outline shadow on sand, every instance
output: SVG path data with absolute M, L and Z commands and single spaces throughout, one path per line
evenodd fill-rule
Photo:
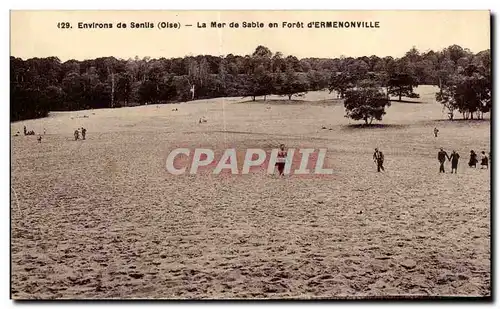
M 332 99 L 318 100 L 310 101 L 301 99 L 297 99 L 287 100 L 289 99 L 277 100 L 272 99 L 270 100 L 259 100 L 253 101 L 251 100 L 241 101 L 234 104 L 256 104 L 279 105 L 296 105 L 305 104 L 310 105 L 333 104 L 341 103 L 344 101 L 341 99 Z
M 363 124 L 351 124 L 342 126 L 343 131 L 344 130 L 361 130 L 366 129 L 364 130 L 381 129 L 401 129 L 409 127 L 409 125 L 403 124 L 373 124 L 369 125 Z
M 402 100 L 401 101 L 392 99 L 389 101 L 392 103 L 398 103 L 415 104 L 426 104 L 430 102 L 418 101 Z
M 445 119 L 437 119 L 429 121 L 429 123 L 472 123 L 481 123 L 490 122 L 490 118 L 480 119 L 468 119 L 458 118 L 453 120 Z

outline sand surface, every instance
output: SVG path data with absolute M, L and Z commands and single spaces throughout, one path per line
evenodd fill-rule
M 437 88 L 421 86 L 419 103 L 392 103 L 380 126 L 368 129 L 349 126 L 342 103 L 326 92 L 309 93 L 303 102 L 259 102 L 242 103 L 242 98 L 215 99 L 181 104 L 54 113 L 50 117 L 11 124 L 12 135 L 26 126 L 38 132 L 48 131 L 39 145 L 34 136 L 11 137 L 12 172 L 11 202 L 12 298 L 17 299 L 133 298 L 329 298 L 385 296 L 490 296 L 490 171 L 467 168 L 468 154 L 472 148 L 478 153 L 490 149 L 490 121 L 447 121 L 441 106 L 432 99 Z M 165 160 L 171 149 L 180 147 L 213 149 L 218 155 L 226 149 L 275 148 L 280 142 L 292 147 L 328 148 L 326 164 L 335 170 L 332 176 L 318 177 L 293 175 L 282 179 L 258 170 L 246 175 L 212 175 L 206 171 L 196 175 L 170 175 L 165 168 Z M 446 163 L 447 174 L 438 174 L 437 152 L 440 146 L 461 154 L 458 174 L 449 174 L 450 162 Z M 378 173 L 371 158 L 376 146 L 386 154 L 385 173 Z M 86 141 L 73 141 L 73 131 L 82 125 L 88 129 Z M 436 125 L 441 131 L 436 139 L 432 132 Z M 201 116 L 206 116 L 207 123 L 197 124 Z

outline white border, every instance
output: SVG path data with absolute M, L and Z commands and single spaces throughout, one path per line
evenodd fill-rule
M 68 10 L 87 9 L 141 10 L 148 9 L 257 9 L 261 10 L 268 9 L 305 9 L 316 10 L 334 9 L 338 10 L 355 9 L 361 10 L 406 9 L 426 10 L 439 9 L 457 10 L 468 9 L 490 9 L 494 13 L 498 12 L 499 0 L 450 1 L 422 0 L 416 2 L 380 0 L 375 1 L 365 0 L 334 1 L 314 0 L 299 1 L 295 0 L 282 1 L 256 0 L 246 2 L 238 1 L 212 0 L 208 1 L 198 0 L 184 0 L 176 2 L 169 1 L 127 0 L 118 0 L 115 4 L 111 1 L 106 3 L 101 0 L 71 1 L 56 1 L 52 0 L 36 1 L 0 1 L 2 17 L 0 36 L 3 44 L 1 61 L 2 83 L 2 99 L 0 103 L 0 145 L 1 149 L 0 153 L 3 171 L 0 177 L 1 213 L 1 220 L 2 231 L 0 235 L 1 243 L 0 258 L 2 267 L 0 285 L 0 308 L 13 308 L 14 304 L 10 299 L 10 246 L 9 237 L 10 233 L 9 200 L 10 190 L 9 185 L 10 181 L 9 176 L 10 165 L 9 158 L 10 153 L 9 142 L 9 106 L 10 102 L 8 93 L 9 77 L 9 10 L 33 9 L 63 9 Z M 254 303 L 249 305 L 262 308 L 268 307 L 272 305 L 308 307 L 319 303 L 304 304 L 278 303 Z M 375 306 L 385 307 L 391 303 L 371 304 L 330 303 L 337 308 Z M 121 307 L 130 306 L 144 307 L 151 304 L 127 303 L 115 304 L 95 303 L 91 307 L 98 308 L 104 308 L 110 305 Z M 205 303 L 169 304 L 165 303 L 168 307 L 203 305 L 215 308 L 221 303 Z M 90 306 L 86 304 L 63 303 L 59 306 L 80 308 Z M 52 307 L 53 304 L 41 304 L 23 305 L 23 308 L 40 307 Z M 448 304 L 452 306 L 458 305 L 467 307 L 481 305 L 478 303 Z M 438 304 L 422 303 L 416 306 L 438 307 Z M 500 283 L 495 280 L 495 290 L 493 294 L 499 297 L 498 287 Z M 497 209 L 494 219 L 498 227 L 500 210 Z M 495 69 L 495 90 L 499 89 Z M 499 58 L 495 48 L 494 63 Z M 497 253 L 496 258 L 496 271 L 499 267 Z M 496 272 L 492 276 L 492 281 L 498 277 Z M 498 182 L 493 189 L 498 192 Z M 495 146 L 494 155 L 499 150 Z M 398 305 L 410 305 L 410 303 L 400 304 Z M 237 305 L 232 303 L 224 305 Z
M 120 10 L 134 10 L 183 9 L 212 10 L 229 9 L 280 10 L 284 9 L 289 10 L 305 9 L 312 10 L 391 10 L 395 9 L 418 10 L 434 10 L 438 9 L 455 10 L 481 10 L 493 8 L 495 1 L 491 0 L 457 1 L 450 3 L 442 1 L 430 0 L 421 0 L 410 3 L 400 1 L 378 0 L 380 1 L 360 0 L 338 1 L 329 3 L 325 1 L 317 0 L 299 1 L 295 0 L 279 1 L 260 0 L 246 1 L 235 1 L 213 0 L 209 1 L 197 0 L 186 0 L 174 2 L 143 0 L 139 1 L 123 0 L 115 3 L 111 1 L 106 2 L 98 0 L 78 1 L 56 1 L 52 0 L 42 1 L 35 1 L 17 0 L 8 2 L 11 9 L 27 9 L 31 10 L 40 9 L 80 9 L 92 10 L 96 9 L 103 10 L 107 9 Z

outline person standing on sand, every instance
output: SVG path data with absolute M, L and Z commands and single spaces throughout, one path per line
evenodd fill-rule
M 444 148 L 440 148 L 440 151 L 438 153 L 438 160 L 440 164 L 439 173 L 445 173 L 444 164 L 447 158 L 449 161 L 449 157 L 448 154 L 442 149 Z
M 24 135 L 27 135 L 27 129 L 25 125 L 24 128 Z
M 81 129 L 82 131 L 82 139 L 85 140 L 86 134 L 86 130 L 83 126 Z
M 78 129 L 74 131 L 74 135 L 75 141 L 79 139 L 79 130 Z
M 483 166 L 487 166 L 485 167 L 488 168 L 488 160 L 489 162 L 487 155 L 486 157 L 485 151 L 480 152 L 482 153 L 481 162 L 481 169 L 483 169 Z
M 458 161 L 460 157 L 458 153 L 457 154 L 455 150 L 453 150 L 451 156 L 450 154 L 449 160 L 451 160 L 452 165 L 451 169 L 451 173 L 453 173 L 453 170 L 455 170 L 455 174 L 457 173 Z
M 477 156 L 477 155 L 472 149 L 470 153 L 470 157 L 469 164 L 468 162 L 469 167 L 473 167 L 476 168 L 476 165 L 478 161 Z
M 435 137 L 438 137 L 439 130 L 435 127 L 434 129 L 434 133 Z
M 283 144 L 280 145 L 280 149 L 278 152 L 276 163 L 276 165 L 278 169 L 279 176 L 283 176 L 284 174 L 284 169 L 286 161 L 287 153 L 285 150 L 285 145 Z
M 384 156 L 382 152 L 377 149 L 379 148 L 375 148 L 375 151 L 373 155 L 373 159 L 374 161 L 377 165 L 377 172 L 380 172 L 380 170 L 385 171 L 383 165 L 384 160 Z

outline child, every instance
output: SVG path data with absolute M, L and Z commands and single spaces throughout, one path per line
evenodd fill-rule
M 485 153 L 485 151 L 482 151 L 481 164 L 481 169 L 485 166 L 487 169 L 488 167 L 488 158 Z

